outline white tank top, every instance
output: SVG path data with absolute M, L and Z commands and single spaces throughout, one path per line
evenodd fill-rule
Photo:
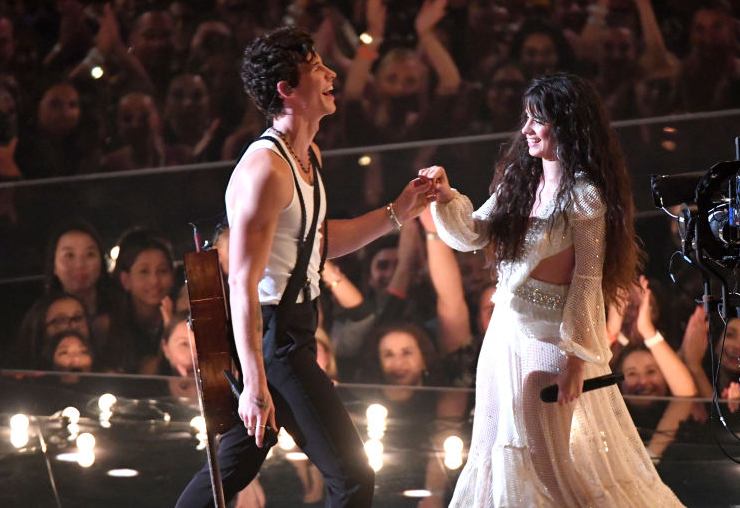
M 298 248 L 297 241 L 301 224 L 301 208 L 298 194 L 294 189 L 293 196 L 289 205 L 280 212 L 272 246 L 264 274 L 258 285 L 259 302 L 264 305 L 278 304 L 287 285 L 288 280 L 297 261 Z M 318 297 L 320 292 L 319 286 L 320 250 L 323 241 L 320 229 L 326 213 L 326 198 L 324 186 L 317 170 L 314 185 L 319 184 L 320 196 L 320 206 L 315 240 L 307 271 L 310 282 L 311 299 Z M 310 229 L 314 211 L 314 187 L 305 182 L 298 173 L 301 165 L 296 161 L 282 141 L 275 133 L 269 129 L 263 134 L 275 138 L 282 147 L 296 171 L 296 177 L 306 208 L 306 222 L 304 240 Z M 270 149 L 283 159 L 283 155 L 271 140 L 257 140 L 248 147 L 242 158 L 258 149 Z M 305 294 L 300 290 L 297 302 L 302 302 Z

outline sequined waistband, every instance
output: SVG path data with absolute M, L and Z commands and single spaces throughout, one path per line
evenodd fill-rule
M 538 281 L 532 279 L 528 279 L 520 286 L 513 291 L 514 295 L 537 306 L 556 311 L 560 311 L 564 308 L 568 287 L 568 285 L 559 286 Z

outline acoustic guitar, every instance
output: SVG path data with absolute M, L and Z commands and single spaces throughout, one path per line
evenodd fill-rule
M 185 253 L 186 282 L 190 304 L 190 325 L 194 335 L 193 352 L 194 371 L 200 407 L 206 424 L 207 446 L 207 453 L 215 506 L 221 508 L 226 507 L 220 472 L 217 461 L 217 453 L 218 435 L 240 422 L 230 384 L 224 372 L 231 373 L 233 369 L 231 332 L 228 301 L 225 294 L 223 278 L 216 250 L 202 251 L 196 240 L 196 252 Z

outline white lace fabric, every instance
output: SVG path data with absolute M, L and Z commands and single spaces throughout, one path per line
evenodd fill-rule
M 539 391 L 553 382 L 564 367 L 567 353 L 585 359 L 585 378 L 608 373 L 609 350 L 605 338 L 604 305 L 601 287 L 605 241 L 604 207 L 598 190 L 581 176 L 577 179 L 572 206 L 565 211 L 567 221 L 560 217 L 550 229 L 547 223 L 555 203 L 542 208 L 539 215 L 531 219 L 522 259 L 500 264 L 494 312 L 484 340 L 477 369 L 475 421 L 467 464 L 459 478 L 450 507 L 653 507 L 682 506 L 673 493 L 662 483 L 639 437 L 618 388 L 609 387 L 584 394 L 573 404 L 563 406 L 540 402 Z M 496 202 L 493 196 L 476 212 L 468 198 L 456 192 L 454 199 L 446 204 L 433 204 L 432 213 L 440 238 L 459 251 L 484 248 L 490 239 L 487 219 Z M 554 285 L 531 279 L 528 274 L 543 260 L 573 245 L 575 253 L 575 267 L 571 285 Z

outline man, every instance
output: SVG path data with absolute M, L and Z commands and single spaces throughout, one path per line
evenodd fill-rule
M 370 507 L 375 477 L 367 462 L 362 442 L 330 381 L 317 364 L 315 337 L 322 243 L 329 259 L 354 251 L 416 216 L 426 207 L 430 185 L 420 178 L 408 184 L 395 202 L 354 219 L 323 222 L 326 206 L 321 181 L 315 167 L 321 158 L 313 141 L 322 118 L 336 111 L 333 93 L 334 72 L 327 68 L 313 48 L 311 37 L 296 28 L 282 28 L 255 40 L 246 50 L 241 72 L 246 91 L 267 117 L 273 119 L 273 126 L 247 149 L 234 171 L 225 194 L 230 230 L 229 279 L 233 332 L 244 382 L 238 411 L 244 425 L 237 425 L 222 435 L 218 457 L 227 499 L 251 482 L 267 453 L 265 435 L 283 425 L 325 477 L 330 506 Z M 212 498 L 207 467 L 196 475 L 181 496 L 177 506 L 209 506 Z M 293 273 L 300 279 L 300 291 L 290 279 Z M 312 246 L 301 257 L 302 246 Z

